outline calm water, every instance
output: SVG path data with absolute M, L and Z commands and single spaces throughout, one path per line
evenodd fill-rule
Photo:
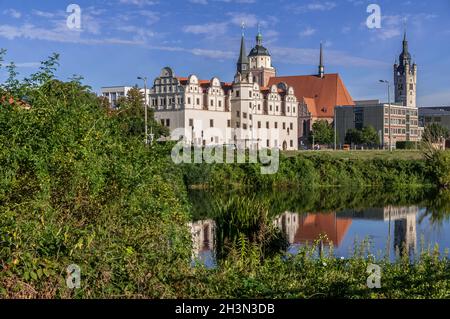
M 365 239 L 369 240 L 370 251 L 374 256 L 382 257 L 389 255 L 393 261 L 398 252 L 412 255 L 437 244 L 443 253 L 450 248 L 450 197 L 423 191 L 412 194 L 398 193 L 363 192 L 333 191 L 328 190 L 313 194 L 308 193 L 295 195 L 287 193 L 262 194 L 250 200 L 264 200 L 270 203 L 272 222 L 282 231 L 289 243 L 288 253 L 295 254 L 301 246 L 308 245 L 326 235 L 329 241 L 323 241 L 323 247 L 327 248 L 332 242 L 336 257 L 347 257 L 353 254 L 355 243 L 360 243 Z M 191 225 L 194 247 L 194 257 L 211 268 L 215 263 L 216 231 L 217 223 L 214 217 L 214 205 L 220 205 L 220 200 L 243 194 L 232 194 L 216 196 L 203 192 L 193 192 L 190 197 L 194 207 L 195 218 Z

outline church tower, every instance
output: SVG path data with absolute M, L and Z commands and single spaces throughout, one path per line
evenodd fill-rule
M 249 72 L 249 60 L 246 51 L 244 34 L 242 34 L 241 42 L 240 53 L 237 64 L 237 75 L 238 73 L 243 77 L 245 77 Z
M 256 45 L 251 51 L 248 57 L 250 64 L 250 70 L 252 73 L 254 82 L 258 83 L 260 86 L 267 87 L 269 83 L 269 79 L 276 76 L 276 71 L 271 62 L 271 56 L 267 48 L 263 47 L 263 38 L 262 34 L 259 29 L 256 38 Z
M 416 100 L 417 94 L 417 64 L 412 62 L 411 54 L 409 52 L 407 37 L 405 31 L 403 42 L 403 49 L 401 54 L 400 54 L 398 63 L 395 63 L 394 68 L 395 99 L 395 103 L 400 103 L 404 106 L 416 108 L 417 106 Z

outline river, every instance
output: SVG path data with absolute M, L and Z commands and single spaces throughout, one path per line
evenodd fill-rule
M 301 247 L 316 242 L 321 250 L 329 251 L 331 245 L 337 258 L 349 258 L 363 243 L 369 253 L 379 258 L 389 257 L 393 262 L 399 255 L 409 255 L 412 260 L 424 249 L 433 249 L 437 243 L 440 253 L 445 253 L 450 247 L 450 197 L 428 190 L 404 191 L 400 190 L 387 192 L 377 190 L 351 191 L 339 189 L 323 189 L 297 192 L 283 191 L 266 192 L 249 195 L 234 193 L 216 195 L 203 191 L 192 191 L 190 195 L 194 217 L 190 224 L 194 249 L 193 258 L 209 267 L 214 267 L 216 263 L 217 236 L 216 231 L 222 219 L 218 218 L 214 207 L 236 196 L 247 197 L 249 201 L 263 201 L 268 204 L 271 222 L 284 236 L 288 244 L 285 253 L 296 254 Z

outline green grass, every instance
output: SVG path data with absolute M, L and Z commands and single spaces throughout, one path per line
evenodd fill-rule
M 363 151 L 359 150 L 351 151 L 342 151 L 325 150 L 321 151 L 287 151 L 282 153 L 287 157 L 294 157 L 300 155 L 307 157 L 313 157 L 322 155 L 326 154 L 336 159 L 361 159 L 366 160 L 378 158 L 381 159 L 388 159 L 419 160 L 423 159 L 423 153 L 419 150 L 399 150 L 391 152 L 382 150 L 367 150 Z

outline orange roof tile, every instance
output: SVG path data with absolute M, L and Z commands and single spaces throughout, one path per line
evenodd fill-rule
M 294 88 L 294 93 L 299 101 L 305 101 L 311 114 L 316 117 L 326 118 L 330 118 L 334 117 L 334 110 L 335 106 L 348 105 L 354 106 L 355 104 L 339 75 L 340 74 L 326 74 L 323 79 L 316 75 L 298 76 L 272 77 L 269 82 L 269 86 L 283 82 Z

